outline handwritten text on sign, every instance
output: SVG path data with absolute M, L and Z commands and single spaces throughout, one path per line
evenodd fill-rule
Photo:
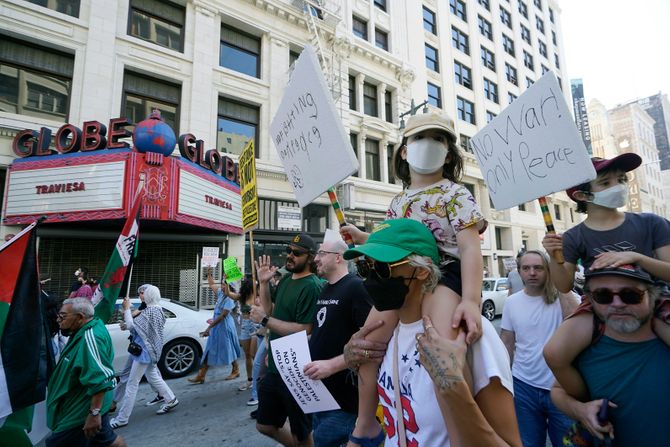
M 595 179 L 596 174 L 584 145 L 578 133 L 555 76 L 548 72 L 488 125 L 471 139 L 471 146 L 477 158 L 495 208 L 504 209 Z
M 309 413 L 332 410 L 340 408 L 331 394 L 322 382 L 310 379 L 304 375 L 303 370 L 306 364 L 311 361 L 306 332 L 303 331 L 286 336 L 271 341 L 271 349 L 277 369 L 287 387 L 305 414 Z
M 337 113 L 314 50 L 306 46 L 296 63 L 281 103 L 270 125 L 271 136 L 300 206 L 304 207 L 328 189 L 341 181 L 358 169 L 358 163 L 348 137 Z

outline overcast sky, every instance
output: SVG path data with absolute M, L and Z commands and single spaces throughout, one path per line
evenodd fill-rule
M 570 79 L 582 78 L 587 105 L 591 99 L 599 99 L 608 109 L 628 101 L 662 92 L 670 95 L 670 0 L 560 0 L 563 40 L 566 54 L 567 72 Z

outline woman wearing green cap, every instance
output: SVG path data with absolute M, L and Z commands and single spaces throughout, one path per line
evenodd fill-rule
M 407 219 L 385 221 L 374 229 L 366 243 L 344 253 L 345 260 L 364 256 L 364 262 L 359 262 L 359 274 L 376 307 L 383 308 L 391 305 L 398 309 L 399 320 L 379 369 L 376 382 L 379 402 L 383 409 L 385 438 L 367 439 L 352 435 L 350 439 L 354 445 L 377 446 L 383 441 L 385 446 L 403 445 L 428 446 L 486 446 L 521 445 L 514 408 L 512 379 L 508 355 L 495 329 L 488 320 L 482 319 L 482 337 L 468 347 L 465 343 L 465 332 L 461 327 L 448 334 L 452 339 L 441 336 L 433 326 L 432 320 L 422 312 L 424 298 L 432 293 L 440 280 L 439 255 L 431 232 L 419 222 Z M 454 301 L 448 314 L 439 318 L 452 317 L 458 303 Z M 470 375 L 472 383 L 467 383 Z

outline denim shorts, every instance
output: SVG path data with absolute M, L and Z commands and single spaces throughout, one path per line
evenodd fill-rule
M 252 320 L 243 318 L 241 322 L 241 330 L 239 340 L 249 340 L 258 328 L 262 327 L 261 325 L 253 322 Z

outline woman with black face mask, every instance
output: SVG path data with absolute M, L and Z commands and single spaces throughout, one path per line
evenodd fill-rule
M 365 280 L 364 284 L 378 310 L 397 310 L 400 320 L 395 329 L 377 376 L 377 391 L 384 415 L 385 439 L 374 439 L 378 446 L 383 440 L 387 446 L 402 445 L 475 445 L 480 446 L 521 445 L 512 394 L 512 379 L 508 355 L 495 329 L 488 320 L 482 319 L 483 336 L 469 347 L 465 342 L 465 331 L 461 328 L 443 336 L 434 329 L 430 315 L 422 316 L 422 300 L 433 291 L 440 279 L 439 258 L 433 234 L 422 224 L 409 218 L 385 221 L 371 233 L 366 243 L 344 253 L 345 260 L 364 256 L 358 264 L 358 272 Z M 351 435 L 351 444 L 367 445 L 370 440 Z M 452 315 L 457 304 L 453 302 Z

